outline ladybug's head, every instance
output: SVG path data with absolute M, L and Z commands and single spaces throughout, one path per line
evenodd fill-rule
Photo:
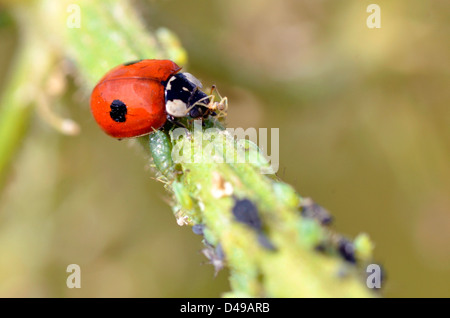
M 184 117 L 188 115 L 193 118 L 197 118 L 202 117 L 208 113 L 208 105 L 210 101 L 208 96 L 202 90 L 201 92 L 202 86 L 201 82 L 190 73 L 177 73 L 169 78 L 165 86 L 165 91 L 166 111 L 170 116 L 177 117 Z

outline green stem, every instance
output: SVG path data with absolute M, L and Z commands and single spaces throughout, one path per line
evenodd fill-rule
M 160 153 L 153 150 L 158 143 L 167 143 L 168 136 L 161 132 L 150 136 L 150 150 L 153 154 L 156 169 L 165 183 L 167 188 L 173 195 L 172 206 L 179 224 L 201 224 L 205 227 L 204 236 L 208 246 L 221 246 L 225 254 L 225 263 L 230 270 L 230 280 L 232 291 L 226 296 L 271 297 L 370 297 L 375 295 L 365 286 L 365 282 L 359 273 L 361 266 L 349 265 L 338 255 L 332 243 L 337 234 L 313 220 L 303 218 L 299 210 L 305 200 L 298 195 L 293 188 L 273 175 L 262 174 L 260 170 L 269 164 L 263 159 L 244 163 L 226 162 L 226 158 L 258 158 L 258 148 L 250 142 L 239 143 L 222 129 L 201 129 L 190 127 L 187 132 L 175 139 L 170 132 L 174 155 L 183 148 L 186 161 L 178 162 L 172 173 L 167 174 L 167 165 L 160 165 Z M 262 231 L 257 230 L 239 220 L 232 211 L 238 202 L 248 199 L 255 205 L 262 223 Z M 318 252 L 314 249 L 319 243 L 328 245 L 330 252 Z M 265 237 L 269 245 L 261 242 L 261 236 Z

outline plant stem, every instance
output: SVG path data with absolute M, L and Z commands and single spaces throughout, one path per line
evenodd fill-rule
M 226 158 L 258 158 L 258 148 L 250 142 L 240 143 L 223 129 L 200 129 L 195 125 L 175 139 L 172 132 L 166 135 L 162 132 L 150 136 L 150 152 L 157 142 L 167 143 L 169 137 L 175 153 L 183 148 L 185 161 L 177 162 L 169 175 L 167 167 L 161 168 L 160 164 L 155 165 L 159 175 L 166 184 L 166 188 L 173 194 L 172 207 L 180 225 L 203 225 L 204 240 L 208 246 L 216 247 L 220 245 L 225 255 L 225 263 L 230 270 L 230 282 L 232 291 L 225 296 L 267 297 L 370 297 L 374 295 L 365 285 L 357 266 L 347 264 L 338 254 L 319 252 L 314 249 L 318 243 L 331 242 L 332 230 L 322 227 L 317 221 L 301 217 L 300 208 L 304 199 L 297 194 L 293 188 L 273 175 L 262 174 L 259 169 L 268 164 L 261 157 L 259 161 L 241 163 L 227 162 Z M 239 220 L 232 210 L 244 200 L 248 200 L 254 204 L 262 224 L 260 231 Z M 318 233 L 311 241 L 311 231 L 304 231 L 305 225 L 310 226 Z M 153 157 L 159 160 L 160 153 L 153 152 Z M 141 142 L 148 139 L 148 137 L 141 137 Z

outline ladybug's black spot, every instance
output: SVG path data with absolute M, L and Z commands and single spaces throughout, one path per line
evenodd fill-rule
M 110 113 L 110 117 L 116 122 L 125 122 L 126 120 L 127 108 L 125 104 L 121 101 L 117 99 L 112 102 L 110 106 L 111 110 Z
M 142 61 L 142 59 L 138 60 L 136 60 L 128 62 L 123 64 L 124 66 L 128 66 L 138 63 Z

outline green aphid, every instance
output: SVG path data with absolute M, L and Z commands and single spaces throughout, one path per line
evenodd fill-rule
M 361 233 L 355 238 L 353 243 L 354 245 L 355 250 L 356 258 L 364 262 L 368 262 L 372 259 L 374 246 L 373 242 L 369 238 L 368 234 L 364 233 Z
M 155 165 L 157 170 L 170 179 L 172 179 L 174 170 L 175 170 L 171 152 L 172 152 L 172 144 L 169 136 L 164 132 L 160 130 L 156 130 L 151 134 L 149 136 L 149 142 L 151 154 Z

